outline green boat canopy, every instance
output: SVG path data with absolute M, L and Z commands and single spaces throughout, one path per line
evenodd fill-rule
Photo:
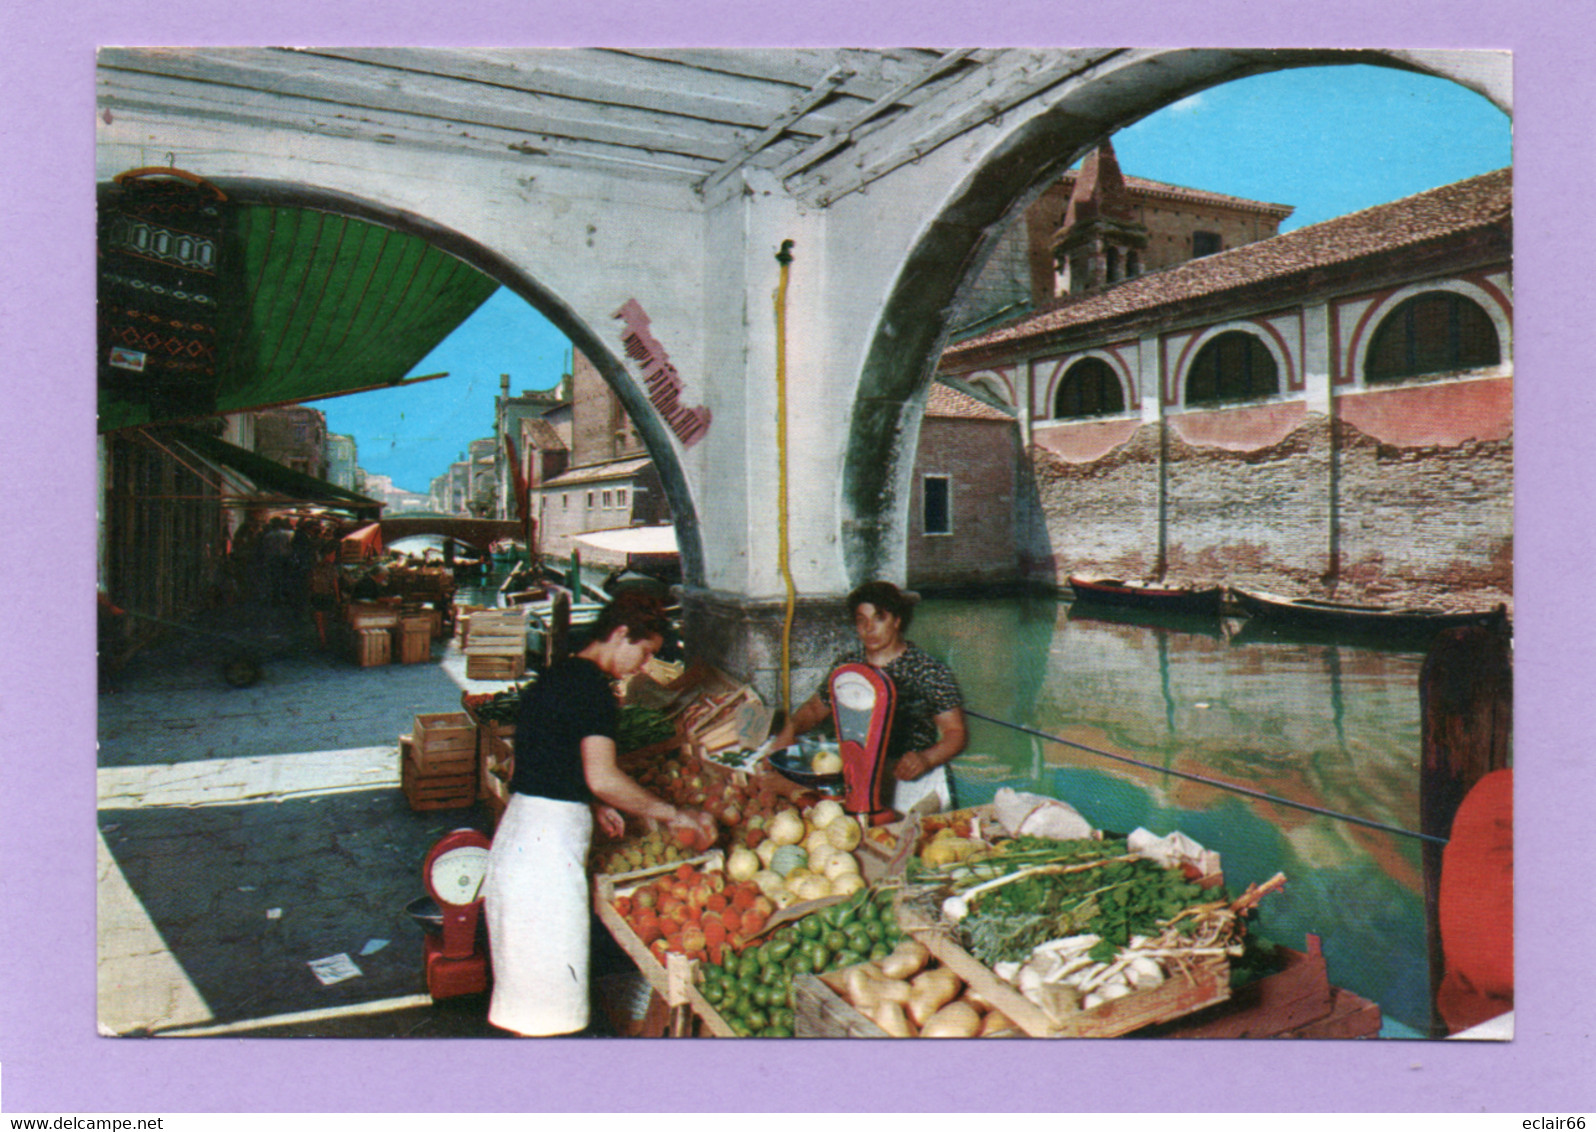
M 483 303 L 499 285 L 493 279 L 417 234 L 335 211 L 297 204 L 240 202 L 204 182 L 213 195 L 196 208 L 149 206 L 153 195 L 119 183 L 101 191 L 99 431 L 306 401 L 403 382 L 403 377 Z M 189 324 L 204 332 L 187 339 L 179 329 L 189 310 L 170 311 L 173 295 L 186 300 L 201 292 L 200 318 Z M 153 378 L 163 347 L 176 362 L 164 378 Z M 182 364 L 204 355 L 201 376 Z M 108 331 L 107 310 L 124 317 Z

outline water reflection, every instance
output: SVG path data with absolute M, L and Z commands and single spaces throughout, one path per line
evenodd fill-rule
M 1002 785 L 1064 798 L 1102 828 L 1127 831 L 1140 824 L 1161 833 L 1178 828 L 1222 853 L 1227 877 L 1235 889 L 1283 870 L 1291 883 L 1261 905 L 1258 931 L 1299 949 L 1307 932 L 1322 936 L 1332 980 L 1379 1003 L 1388 1016 L 1419 1030 L 1427 1023 L 1427 968 L 1418 840 L 1178 777 L 1173 772 L 1198 775 L 1298 803 L 1406 830 L 1418 830 L 1421 723 L 1417 687 L 1423 655 L 1334 643 L 1237 639 L 1217 621 L 1070 607 L 1064 602 L 1031 597 L 999 600 L 931 600 L 917 612 L 912 638 L 955 668 L 970 707 L 980 713 L 1148 765 L 1132 766 L 981 720 L 972 721 L 969 751 L 953 765 L 960 804 L 986 802 Z

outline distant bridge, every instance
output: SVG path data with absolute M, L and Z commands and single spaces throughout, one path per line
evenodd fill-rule
M 517 520 L 495 520 L 444 516 L 406 515 L 383 518 L 380 522 L 383 542 L 385 546 L 401 539 L 423 535 L 434 535 L 451 539 L 485 553 L 493 542 L 502 539 L 524 539 L 526 532 L 524 524 Z

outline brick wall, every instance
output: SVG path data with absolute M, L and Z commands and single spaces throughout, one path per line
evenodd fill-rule
M 619 400 L 595 366 L 580 352 L 573 353 L 572 387 L 572 466 L 592 464 L 645 453 L 645 448 L 632 423 L 622 408 Z
M 1403 446 L 1387 443 L 1341 421 L 1333 444 L 1329 417 L 1310 413 L 1281 439 L 1246 449 L 1187 443 L 1172 430 L 1164 444 L 1163 544 L 1167 577 L 1174 581 L 1223 582 L 1296 594 L 1349 597 L 1400 594 L 1419 599 L 1464 591 L 1506 601 L 1512 593 L 1512 439 L 1471 439 L 1448 445 Z M 1160 428 L 1151 422 L 1101 459 L 1072 463 L 1047 446 L 1070 426 L 1058 426 L 1040 434 L 1029 455 L 1043 546 L 1029 563 L 1031 578 L 1062 583 L 1069 572 L 1141 577 L 1157 569 L 1160 550 Z
M 1017 432 L 1013 422 L 927 417 L 922 424 L 911 497 L 906 550 L 908 583 L 910 587 L 1011 582 L 1018 576 L 1015 535 Z M 926 474 L 950 477 L 951 535 L 924 534 L 923 483 Z
M 1063 584 L 1071 571 L 1137 578 L 1153 571 L 1157 564 L 1158 530 L 1158 436 L 1156 427 L 1143 426 L 1125 443 L 1101 458 L 1087 462 L 1069 462 L 1041 443 L 1032 445 L 1030 458 L 1038 508 L 1043 518 L 1045 546 L 1034 551 L 1026 575 L 1032 580 Z M 1067 433 L 1071 425 L 1050 432 Z

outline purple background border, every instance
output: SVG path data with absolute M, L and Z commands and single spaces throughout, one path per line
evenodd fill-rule
M 1593 982 L 1584 963 L 1593 924 L 1584 834 L 1596 797 L 1587 748 L 1593 694 L 1580 646 L 1589 639 L 1589 607 L 1557 607 L 1554 586 L 1583 576 L 1592 542 L 1587 448 L 1593 396 L 1582 382 L 1585 332 L 1593 317 L 1593 228 L 1583 198 L 1592 168 L 1593 84 L 1585 48 L 1595 21 L 1572 2 L 1512 5 L 1471 0 L 1349 0 L 1309 17 L 1295 4 L 1147 2 L 1132 6 L 1015 3 L 977 16 L 982 5 L 824 0 L 772 18 L 769 5 L 470 0 L 422 5 L 285 0 L 244 10 L 203 3 L 20 2 L 0 17 L 9 55 L 0 78 L 5 129 L 3 323 L 6 397 L 0 419 L 7 525 L 15 535 L 4 566 L 11 598 L 0 675 L 6 982 L 0 989 L 0 1051 L 6 1112 L 911 1110 L 1590 1112 Z M 396 43 L 432 44 L 935 45 L 1063 44 L 1477 47 L 1516 51 L 1516 364 L 1527 376 L 1518 387 L 1517 693 L 1519 1038 L 1501 1043 L 823 1043 L 633 1043 L 527 1043 L 271 1041 L 120 1041 L 95 1037 L 93 837 L 93 402 L 85 344 L 93 339 L 93 51 L 99 44 Z M 441 1071 L 475 1052 L 494 1055 L 467 1074 Z

